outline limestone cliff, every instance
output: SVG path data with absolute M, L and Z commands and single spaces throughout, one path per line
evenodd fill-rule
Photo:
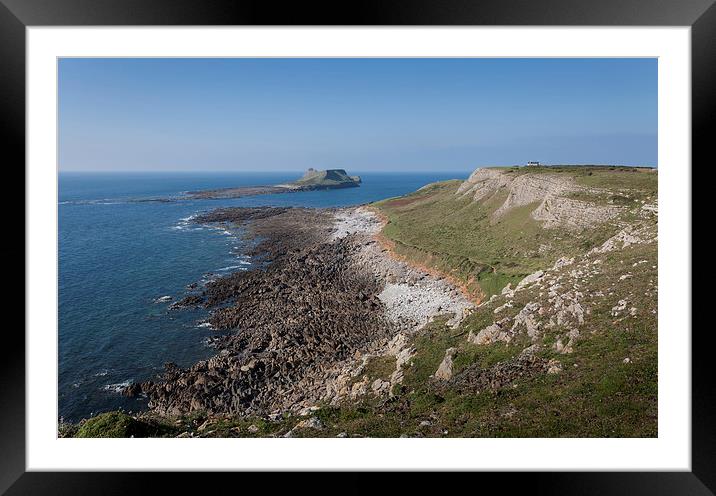
M 582 229 L 611 220 L 619 214 L 620 208 L 614 205 L 604 205 L 594 201 L 603 191 L 578 185 L 571 176 L 548 172 L 515 172 L 515 169 L 495 168 L 480 168 L 475 171 L 459 187 L 456 194 L 463 196 L 471 195 L 475 201 L 486 201 L 501 194 L 506 196 L 499 207 L 492 214 L 493 221 L 497 221 L 512 209 L 532 204 L 536 205 L 531 214 L 533 220 L 544 221 L 544 228 L 564 227 L 570 229 Z

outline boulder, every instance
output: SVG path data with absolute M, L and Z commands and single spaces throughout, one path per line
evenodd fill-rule
M 438 379 L 446 381 L 451 379 L 453 375 L 453 359 L 457 352 L 457 348 L 450 348 L 446 350 L 445 356 L 434 375 Z

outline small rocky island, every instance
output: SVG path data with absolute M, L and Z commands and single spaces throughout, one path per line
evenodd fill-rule
M 222 199 L 290 192 L 347 188 L 360 186 L 361 180 L 360 176 L 349 176 L 344 169 L 336 169 L 320 170 L 309 168 L 300 179 L 288 183 L 273 185 L 250 186 L 186 192 L 193 199 Z

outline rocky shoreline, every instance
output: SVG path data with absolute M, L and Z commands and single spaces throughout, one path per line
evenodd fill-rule
M 402 366 L 410 359 L 409 337 L 437 315 L 449 315 L 451 325 L 456 325 L 475 306 L 462 292 L 446 280 L 396 259 L 375 239 L 381 228 L 381 220 L 369 208 L 320 209 L 260 207 L 219 209 L 196 218 L 196 222 L 242 225 L 257 242 L 250 255 L 261 262 L 254 270 L 234 273 L 216 280 L 178 302 L 177 306 L 202 306 L 211 309 L 210 322 L 215 329 L 232 331 L 214 339 L 218 354 L 185 370 L 168 363 L 164 374 L 154 380 L 131 386 L 124 392 L 129 395 L 146 394 L 150 411 L 164 415 L 182 415 L 197 411 L 216 414 L 273 416 L 289 412 L 299 412 L 320 403 L 336 404 L 367 394 L 391 396 L 393 386 L 402 380 Z M 371 357 L 384 357 L 395 361 L 395 371 L 387 382 L 365 384 L 354 381 Z
M 545 170 L 499 169 L 473 175 L 461 185 L 454 181 L 429 185 L 412 194 L 359 207 L 323 209 L 273 207 L 216 209 L 193 220 L 226 229 L 238 227 L 246 238 L 252 268 L 187 286 L 189 292 L 171 307 L 204 307 L 210 316 L 200 325 L 218 330 L 210 340 L 216 354 L 185 369 L 168 363 L 164 374 L 126 389 L 125 394 L 146 396 L 149 409 L 134 416 L 112 411 L 58 429 L 61 437 L 139 436 L 170 437 L 655 437 L 658 432 L 658 212 L 656 176 L 629 169 L 565 168 Z

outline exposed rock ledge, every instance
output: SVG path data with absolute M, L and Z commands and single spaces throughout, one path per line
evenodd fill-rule
M 409 343 L 409 336 L 416 332 L 438 315 L 450 315 L 448 325 L 456 327 L 475 306 L 460 290 L 445 279 L 426 272 L 392 256 L 389 250 L 381 245 L 375 238 L 382 228 L 382 220 L 370 209 L 360 207 L 339 212 L 332 237 L 334 241 L 351 235 L 360 247 L 353 256 L 357 267 L 372 273 L 375 279 L 381 281 L 383 288 L 377 297 L 382 302 L 385 314 L 393 325 L 393 337 L 383 348 L 374 353 L 362 356 L 358 363 L 347 364 L 335 378 L 328 383 L 328 395 L 323 399 L 330 399 L 335 404 L 346 398 L 354 399 L 365 394 L 391 394 L 393 386 L 402 382 L 404 366 L 408 364 L 415 351 Z M 395 357 L 395 367 L 389 381 L 376 381 L 372 384 L 352 381 L 362 373 L 369 360 L 379 356 Z
M 350 234 L 354 235 L 361 248 L 354 255 L 357 265 L 371 271 L 375 277 L 383 283 L 383 289 L 378 296 L 385 306 L 387 316 L 403 330 L 413 331 L 420 328 L 436 315 L 447 314 L 453 316 L 447 324 L 456 327 L 468 311 L 475 306 L 460 290 L 445 279 L 428 273 L 392 256 L 389 250 L 378 242 L 375 237 L 381 230 L 382 222 L 374 212 L 366 208 L 360 207 L 343 211 L 337 214 L 336 227 L 331 239 L 340 239 Z
M 506 192 L 507 196 L 504 202 L 492 215 L 493 221 L 497 221 L 512 209 L 539 202 L 538 206 L 530 214 L 535 220 L 544 222 L 544 227 L 548 229 L 559 227 L 570 229 L 584 229 L 607 221 L 617 216 L 620 211 L 619 207 L 611 205 L 599 205 L 567 197 L 570 193 L 585 192 L 598 192 L 576 184 L 572 178 L 550 173 L 513 175 L 502 169 L 492 168 L 476 169 L 459 187 L 456 194 L 464 196 L 471 195 L 474 201 L 485 201 L 502 192 Z
M 215 339 L 218 354 L 185 370 L 169 363 L 164 374 L 158 379 L 128 388 L 127 394 L 145 393 L 148 397 L 150 409 L 163 414 L 176 415 L 201 410 L 211 414 L 250 414 L 269 415 L 287 411 L 298 412 L 321 401 L 337 402 L 364 394 L 388 394 L 394 384 L 402 380 L 402 368 L 412 357 L 408 336 L 438 314 L 450 314 L 453 323 L 459 322 L 473 305 L 459 290 L 444 280 L 421 271 L 393 258 L 374 238 L 382 225 L 376 215 L 364 208 L 333 210 L 267 208 L 219 209 L 196 221 L 244 223 L 260 240 L 256 255 L 262 254 L 267 264 L 261 269 L 232 274 L 209 284 L 203 291 L 186 297 L 183 305 L 203 305 L 213 309 L 209 320 L 215 329 L 231 329 L 235 332 Z M 395 356 L 395 371 L 389 381 L 373 384 L 353 381 L 372 356 Z

